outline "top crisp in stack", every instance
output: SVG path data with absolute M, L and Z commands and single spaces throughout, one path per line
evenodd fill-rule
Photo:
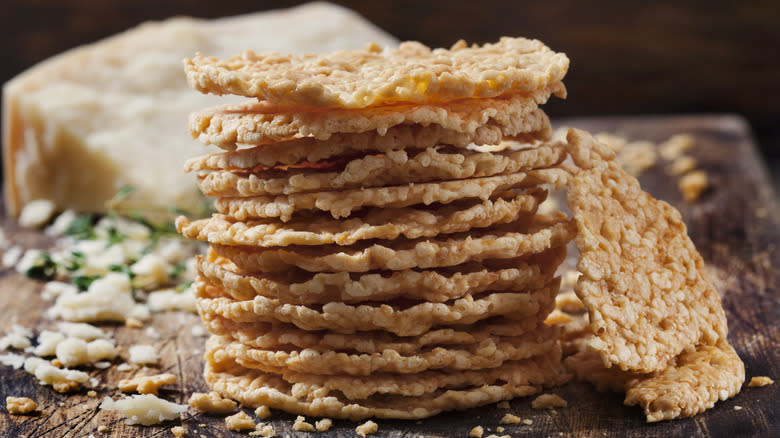
M 212 336 L 207 345 L 206 379 L 214 389 L 249 406 L 263 405 L 301 414 L 355 419 L 367 417 L 422 418 L 450 409 L 462 409 L 529 394 L 562 381 L 557 328 L 543 324 L 560 286 L 554 273 L 577 229 L 563 214 L 544 216 L 535 211 L 547 194 L 541 185 L 563 186 L 569 174 L 559 166 L 566 156 L 566 146 L 552 141 L 549 120 L 540 107 L 551 95 L 566 96 L 562 81 L 569 60 L 535 40 L 504 38 L 499 43 L 468 47 L 462 41 L 448 50 L 432 50 L 418 43 L 404 43 L 396 50 L 383 50 L 376 46 L 324 55 L 286 56 L 248 53 L 226 60 L 198 56 L 185 62 L 189 85 L 203 93 L 234 94 L 254 98 L 243 104 L 207 109 L 190 116 L 191 135 L 227 151 L 190 160 L 186 169 L 197 172 L 202 192 L 216 198 L 217 215 L 193 223 L 181 217 L 176 226 L 185 236 L 211 243 L 209 255 L 200 259 L 196 285 L 200 312 Z

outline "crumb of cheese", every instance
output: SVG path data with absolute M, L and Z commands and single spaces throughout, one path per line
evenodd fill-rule
M 515 415 L 508 413 L 503 416 L 504 417 L 500 420 L 500 424 L 517 424 L 521 422 L 521 418 Z
M 241 431 L 246 430 L 255 429 L 255 424 L 251 417 L 243 411 L 239 411 L 239 412 L 233 415 L 226 417 L 225 420 L 228 430 L 235 431 Z
M 189 405 L 200 412 L 212 414 L 226 414 L 235 411 L 237 405 L 235 401 L 226 398 L 222 398 L 219 393 L 212 391 L 208 393 L 193 393 L 188 401 Z
M 333 423 L 331 419 L 327 418 L 324 418 L 316 422 L 315 425 L 316 430 L 320 432 L 324 432 L 329 430 Z
M 261 419 L 265 419 L 271 416 L 271 414 L 270 410 L 267 406 L 263 405 L 256 408 L 254 412 L 257 417 Z
M 134 345 L 129 348 L 129 362 L 135 364 L 156 364 L 159 360 L 159 355 L 156 349 L 150 345 Z
M 697 170 L 688 173 L 681 178 L 678 184 L 679 189 L 686 201 L 690 202 L 695 201 L 708 186 L 708 178 L 707 173 L 701 170 Z
M 748 387 L 761 387 L 774 384 L 774 380 L 769 377 L 765 376 L 758 376 L 751 378 L 750 383 L 749 381 Z
M 25 397 L 20 397 L 6 396 L 6 408 L 10 414 L 21 415 L 28 414 L 36 410 L 38 406 L 36 402 L 29 398 Z
M 367 435 L 375 433 L 378 431 L 378 424 L 370 420 L 358 426 L 357 426 L 355 430 L 358 435 L 365 438 Z
M 175 384 L 177 381 L 177 377 L 170 373 L 164 373 L 160 374 L 147 376 L 138 376 L 131 379 L 123 379 L 119 381 L 118 387 L 120 391 L 128 393 L 129 392 L 136 392 L 142 394 L 152 394 L 157 395 L 160 387 L 167 384 Z
M 100 405 L 100 409 L 117 411 L 127 417 L 127 424 L 136 424 L 149 425 L 158 424 L 168 420 L 172 420 L 178 417 L 182 413 L 187 411 L 188 406 L 178 404 L 161 399 L 151 394 L 133 395 L 133 396 L 115 401 L 106 396 Z
M 550 409 L 567 406 L 567 401 L 555 394 L 542 394 L 532 401 L 532 409 Z
M 177 438 L 181 438 L 185 436 L 186 432 L 186 430 L 181 426 L 176 426 L 172 428 L 171 429 L 171 433 Z
M 480 438 L 483 436 L 484 430 L 482 426 L 474 426 L 469 433 L 469 437 L 472 438 Z
M 315 427 L 311 424 L 305 421 L 305 417 L 301 416 L 297 416 L 295 421 L 293 425 L 293 429 L 297 431 L 303 431 L 310 432 L 315 431 Z

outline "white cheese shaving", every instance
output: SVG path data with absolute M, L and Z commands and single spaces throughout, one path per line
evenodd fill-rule
M 24 363 L 24 370 L 38 378 L 41 384 L 46 385 L 55 385 L 55 384 L 69 381 L 83 383 L 89 381 L 89 375 L 85 372 L 74 370 L 57 368 L 48 361 L 35 357 L 28 357 Z
M 60 318 L 67 321 L 124 321 L 128 317 L 135 317 L 139 319 L 148 319 L 148 310 L 139 309 L 131 295 L 131 288 L 129 279 L 126 275 L 118 273 L 109 273 L 103 278 L 97 279 L 91 284 L 86 292 L 80 293 L 70 291 L 59 296 L 55 304 L 48 311 L 49 316 L 53 318 Z
M 4 253 L 2 257 L 2 263 L 3 267 L 8 268 L 13 266 L 17 264 L 24 251 L 22 247 L 18 246 L 13 246 Z
M 84 323 L 78 323 L 62 322 L 58 324 L 59 331 L 68 336 L 78 338 L 87 341 L 92 341 L 96 339 L 107 339 L 107 334 L 101 329 L 92 325 Z
M 159 360 L 159 355 L 157 351 L 153 346 L 149 345 L 134 345 L 129 348 L 129 362 L 135 364 L 156 364 Z
M 37 199 L 26 204 L 22 210 L 19 219 L 19 224 L 26 228 L 38 228 L 47 222 L 53 216 L 56 206 L 51 200 L 43 199 Z
M 0 361 L 3 365 L 10 366 L 16 369 L 20 369 L 23 365 L 25 360 L 25 357 L 21 355 L 13 353 L 9 353 L 0 355 Z
M 24 349 L 31 346 L 31 342 L 30 339 L 34 336 L 31 330 L 20 326 L 16 324 L 13 324 L 10 331 L 4 337 L 0 338 L 0 350 L 6 350 L 10 347 L 16 349 Z
M 135 395 L 115 401 L 107 396 L 100 405 L 100 409 L 117 411 L 128 418 L 126 423 L 131 425 L 133 424 L 152 425 L 175 419 L 182 413 L 187 411 L 188 405 L 181 405 L 161 399 L 151 394 L 144 394 L 140 395 Z
M 152 312 L 156 312 L 177 310 L 181 310 L 193 313 L 197 313 L 196 302 L 194 292 L 192 288 L 188 288 L 182 292 L 178 292 L 172 289 L 161 290 L 152 292 L 148 295 L 147 304 L 149 308 Z

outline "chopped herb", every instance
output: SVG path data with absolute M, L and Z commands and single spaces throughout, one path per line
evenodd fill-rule
M 81 252 L 76 251 L 72 251 L 70 260 L 64 266 L 65 270 L 72 272 L 80 269 L 85 266 L 86 262 L 86 256 Z
M 124 234 L 119 232 L 116 227 L 112 227 L 108 228 L 108 246 L 111 246 L 115 244 L 120 243 L 125 240 L 127 236 Z
M 180 275 L 186 271 L 186 267 L 184 263 L 177 263 L 172 266 L 172 267 L 169 273 L 169 277 L 173 279 L 178 278 Z
M 96 279 L 101 278 L 100 274 L 91 276 L 87 275 L 82 276 L 76 276 L 71 278 L 71 283 L 76 286 L 77 286 L 80 291 L 86 291 L 89 287 Z
M 177 285 L 175 289 L 178 292 L 183 292 L 189 288 L 190 288 L 193 282 L 191 281 L 187 282 L 184 282 Z
M 42 252 L 31 267 L 26 271 L 26 275 L 30 278 L 46 281 L 51 281 L 56 277 L 57 271 L 57 264 L 52 259 L 49 253 L 45 252 Z
M 114 196 L 114 197 L 106 202 L 106 207 L 110 210 L 109 214 L 113 213 L 114 209 L 136 191 L 136 188 L 132 186 L 123 186 Z
M 97 238 L 93 225 L 91 215 L 78 215 L 70 224 L 64 234 L 83 240 L 91 240 Z
M 124 273 L 132 280 L 135 278 L 136 274 L 130 270 L 129 266 L 127 265 L 113 264 L 108 267 L 108 271 L 120 273 Z

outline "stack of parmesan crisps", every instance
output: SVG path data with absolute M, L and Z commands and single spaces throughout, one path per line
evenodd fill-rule
M 576 232 L 576 224 L 562 214 L 538 215 L 537 208 L 547 195 L 545 187 L 562 188 L 570 175 L 561 164 L 567 155 L 566 143 L 552 141 L 549 120 L 539 107 L 552 95 L 566 97 L 562 81 L 569 59 L 534 40 L 504 37 L 499 43 L 469 47 L 461 41 L 448 50 L 432 50 L 418 43 L 404 43 L 392 51 L 372 45 L 363 50 L 299 56 L 247 53 L 224 61 L 199 55 L 184 62 L 190 86 L 204 93 L 243 95 L 251 101 L 204 110 L 190 116 L 190 132 L 196 138 L 226 151 L 190 160 L 186 170 L 197 172 L 201 191 L 216 198 L 217 213 L 207 220 L 178 219 L 177 228 L 185 236 L 210 243 L 209 255 L 198 259 L 199 277 L 194 286 L 201 316 L 212 336 L 207 343 L 205 377 L 211 388 L 252 408 L 263 405 L 299 414 L 354 419 L 373 417 L 414 419 L 532 394 L 563 381 L 558 329 L 543 322 L 554 307 L 560 281 L 554 274 Z

